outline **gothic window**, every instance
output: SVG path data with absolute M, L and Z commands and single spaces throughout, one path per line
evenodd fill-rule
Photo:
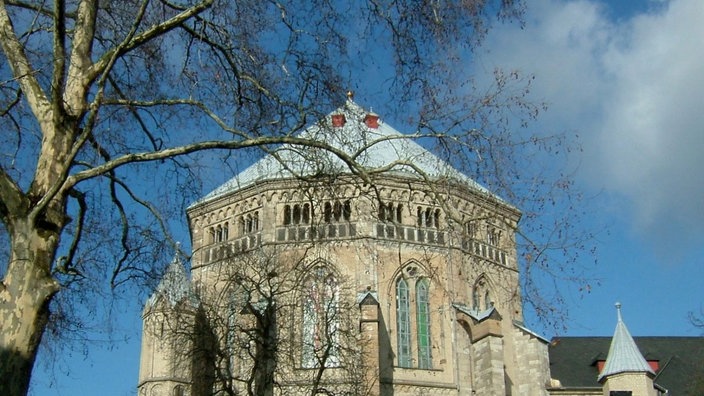
M 222 232 L 223 240 L 225 241 L 229 239 L 229 224 L 230 223 L 226 222 L 223 227 Z
M 416 321 L 417 331 L 418 353 L 418 367 L 424 369 L 428 369 L 432 368 L 430 331 L 429 287 L 429 281 L 425 278 L 421 278 L 416 283 Z
M 432 344 L 431 331 L 432 321 L 430 307 L 430 283 L 429 279 L 420 275 L 417 266 L 407 266 L 404 271 L 404 275 L 400 276 L 396 282 L 396 296 L 397 366 L 408 368 L 415 367 L 423 369 L 432 369 Z M 412 344 L 418 347 L 414 352 L 411 348 Z
M 411 342 L 410 325 L 410 310 L 408 285 L 405 279 L 401 278 L 397 281 L 396 290 L 397 312 L 397 351 L 398 367 L 411 367 L 411 356 L 410 346 Z
M 477 311 L 490 309 L 493 305 L 491 298 L 491 293 L 489 285 L 486 277 L 482 274 L 477 280 L 474 285 L 472 293 L 472 303 L 473 309 Z
M 183 396 L 185 395 L 184 391 L 184 387 L 181 385 L 176 385 L 173 390 L 173 396 Z
M 475 286 L 472 291 L 472 306 L 475 311 L 478 311 L 479 309 L 479 301 L 480 303 L 479 296 L 479 292 L 477 287 Z
M 334 275 L 324 267 L 320 266 L 313 269 L 311 273 L 304 281 L 304 293 L 302 297 L 303 314 L 302 339 L 302 364 L 303 368 L 328 367 L 336 367 L 340 365 L 339 352 L 339 286 Z
M 493 246 L 498 246 L 500 242 L 501 235 L 501 231 L 496 228 L 492 226 L 488 226 L 487 229 L 487 243 Z

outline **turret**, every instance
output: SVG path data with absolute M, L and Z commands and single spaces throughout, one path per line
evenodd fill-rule
M 194 331 L 199 304 L 198 299 L 193 291 L 184 266 L 176 256 L 169 266 L 155 291 L 145 304 L 142 317 L 143 321 L 142 343 L 138 389 L 140 396 L 186 396 L 193 395 L 194 343 Z
M 616 394 L 638 396 L 657 396 L 653 381 L 654 372 L 639 350 L 622 319 L 621 312 L 621 304 L 617 302 L 617 324 L 604 367 L 598 377 L 598 381 L 603 384 L 603 395 L 608 396 Z

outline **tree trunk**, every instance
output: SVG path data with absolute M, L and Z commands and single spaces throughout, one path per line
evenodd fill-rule
M 0 379 L 0 395 L 9 396 L 23 396 L 27 394 L 33 367 L 40 342 L 49 318 L 49 303 L 59 288 L 58 283 L 51 277 L 50 270 L 58 242 L 60 230 L 55 225 L 49 226 L 42 222 L 35 222 L 43 225 L 36 226 L 31 224 L 29 220 L 15 218 L 8 230 L 11 236 L 11 254 L 6 275 L 0 286 Z

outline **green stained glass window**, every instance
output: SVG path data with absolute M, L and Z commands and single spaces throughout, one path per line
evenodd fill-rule
M 429 283 L 427 279 L 423 278 L 418 280 L 416 283 L 416 316 L 418 351 L 418 367 L 424 369 L 432 369 L 430 326 L 429 291 Z
M 397 312 L 397 359 L 399 367 L 411 367 L 410 344 L 411 344 L 409 302 L 409 291 L 407 282 L 402 277 L 397 281 L 396 290 Z

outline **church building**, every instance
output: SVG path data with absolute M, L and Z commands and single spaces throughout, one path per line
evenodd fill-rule
M 190 280 L 181 261 L 175 258 L 143 311 L 143 334 L 138 391 L 140 396 L 259 395 L 630 395 L 656 396 L 668 392 L 653 381 L 657 374 L 640 353 L 620 317 L 603 369 L 593 375 L 596 388 L 570 387 L 569 379 L 552 376 L 550 358 L 554 345 L 524 326 L 515 238 L 520 211 L 387 124 L 351 100 L 298 136 L 324 142 L 337 152 L 290 144 L 279 146 L 187 209 L 192 247 Z

